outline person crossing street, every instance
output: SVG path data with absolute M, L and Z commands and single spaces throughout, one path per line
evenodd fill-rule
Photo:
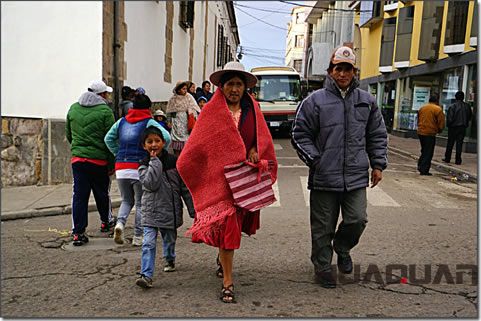
M 324 288 L 336 288 L 336 283 L 331 265 L 334 250 L 337 255 L 337 265 L 340 272 L 351 274 L 353 267 L 350 250 L 357 245 L 367 223 L 367 208 L 366 189 L 369 185 L 369 165 L 372 169 L 371 176 L 371 187 L 375 186 L 382 180 L 382 172 L 387 166 L 387 131 L 380 111 L 372 95 L 358 88 L 359 84 L 356 78 L 355 55 L 350 47 L 339 47 L 332 54 L 324 88 L 316 91 L 305 99 L 298 107 L 292 130 L 291 141 L 300 158 L 309 168 L 308 190 L 310 188 L 310 214 L 312 249 L 311 258 L 314 268 L 316 281 Z M 342 221 L 336 229 L 340 209 L 342 213 Z

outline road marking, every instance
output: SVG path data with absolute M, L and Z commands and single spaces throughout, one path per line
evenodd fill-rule
M 373 188 L 367 188 L 367 199 L 370 205 L 374 206 L 391 207 L 401 207 L 401 205 L 399 204 L 379 187 L 380 186 L 377 186 Z
M 438 192 L 427 187 L 421 184 L 433 184 L 433 182 L 428 182 L 428 180 L 424 180 L 420 181 L 418 177 L 415 180 L 403 178 L 399 178 L 401 179 L 394 181 L 394 183 L 400 186 L 401 190 L 409 191 L 409 194 L 414 195 L 420 198 L 425 202 L 419 202 L 425 205 L 429 205 L 435 208 L 446 209 L 444 208 L 457 209 L 461 208 L 458 203 L 448 199 L 442 195 Z
M 301 186 L 303 192 L 303 196 L 305 201 L 306 206 L 309 206 L 309 190 L 307 189 L 308 181 L 308 177 L 306 176 L 300 176 Z
M 376 187 L 372 189 L 368 188 L 367 193 L 367 197 L 368 201 L 372 206 L 395 207 L 401 207 L 401 205 L 399 204 L 386 193 L 379 187 Z M 300 176 L 301 185 L 306 206 L 309 206 L 309 192 L 307 188 L 308 176 Z
M 283 150 L 283 147 L 279 144 L 274 144 L 274 150 Z
M 270 207 L 279 207 L 281 206 L 280 201 L 279 191 L 278 180 L 272 185 L 272 186 L 275 196 L 276 200 L 277 201 L 269 206 Z

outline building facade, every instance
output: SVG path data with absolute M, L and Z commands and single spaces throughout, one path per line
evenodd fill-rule
M 286 41 L 286 46 L 285 65 L 288 66 L 293 67 L 297 72 L 302 73 L 303 71 L 303 60 L 305 44 L 305 36 L 306 26 L 304 14 L 305 14 L 305 7 L 294 7 L 291 12 L 291 20 L 288 24 L 288 29 Z
M 87 2 L 52 1 L 29 2 L 1 2 L 1 35 L 2 93 L 1 97 L 2 115 L 1 155 L 2 161 L 2 186 L 17 185 L 50 184 L 71 181 L 70 149 L 65 137 L 65 118 L 69 108 L 87 88 L 88 83 L 95 79 L 101 79 L 114 88 L 112 108 L 117 116 L 121 86 L 143 87 L 156 105 L 164 105 L 171 95 L 176 82 L 180 80 L 193 80 L 198 86 L 214 71 L 221 68 L 228 61 L 234 59 L 239 40 L 233 3 L 226 1 L 99 1 Z
M 350 7 L 352 2 L 342 1 L 311 1 L 310 7 L 306 10 L 306 43 L 304 53 L 304 78 L 310 80 L 316 80 L 322 82 L 327 74 L 327 69 L 329 65 L 329 59 L 334 49 L 339 46 L 345 45 L 352 48 L 354 39 L 354 9 Z
M 386 125 L 394 133 L 413 137 L 417 128 L 417 110 L 428 101 L 430 94 L 437 94 L 440 98 L 440 104 L 445 113 L 452 102 L 457 91 L 462 90 L 466 95 L 465 101 L 471 105 L 474 112 L 471 124 L 467 131 L 466 147 L 467 151 L 476 151 L 477 119 L 477 59 L 478 9 L 476 1 L 361 1 L 352 3 L 358 11 L 355 20 L 355 28 L 359 29 L 354 41 L 360 49 L 360 74 L 361 86 L 376 96 L 378 104 L 382 109 Z M 445 139 L 439 139 L 440 144 L 446 144 Z M 440 136 L 447 136 L 447 128 Z

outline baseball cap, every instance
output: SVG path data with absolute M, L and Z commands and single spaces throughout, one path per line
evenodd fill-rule
M 355 67 L 356 59 L 356 57 L 352 49 L 346 46 L 341 46 L 336 49 L 333 53 L 331 57 L 331 63 L 335 65 L 338 64 L 342 63 L 346 63 L 350 64 Z
M 89 90 L 90 88 L 90 91 L 96 94 L 102 93 L 105 92 L 109 92 L 109 93 L 113 91 L 112 87 L 106 85 L 103 81 L 99 80 L 93 80 L 95 81 L 91 81 L 88 87 Z

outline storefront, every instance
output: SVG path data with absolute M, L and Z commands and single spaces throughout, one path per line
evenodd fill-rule
M 417 113 L 422 106 L 428 103 L 430 95 L 439 93 L 439 86 L 441 74 L 433 74 L 429 75 L 417 76 L 398 79 L 400 83 L 399 113 L 397 113 L 398 120 L 397 125 L 397 129 L 406 130 L 417 130 Z

